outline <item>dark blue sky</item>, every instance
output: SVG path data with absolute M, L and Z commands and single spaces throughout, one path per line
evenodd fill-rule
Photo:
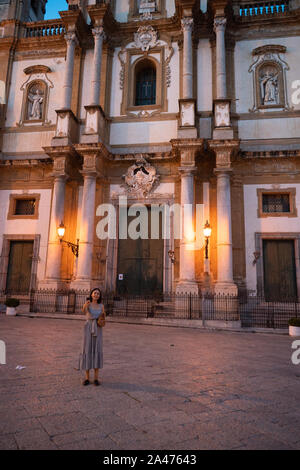
M 68 8 L 67 2 L 64 0 L 48 0 L 47 4 L 46 5 L 46 10 L 45 19 L 49 19 L 60 18 L 58 11 L 61 11 L 69 9 Z

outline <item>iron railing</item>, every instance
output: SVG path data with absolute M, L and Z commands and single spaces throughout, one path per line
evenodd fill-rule
M 293 317 L 300 317 L 300 301 L 296 299 L 267 300 L 262 296 L 258 296 L 247 292 L 237 296 L 223 295 L 218 295 L 214 293 L 208 293 L 196 295 L 188 293 L 184 294 L 168 293 L 147 296 L 119 295 L 112 293 L 104 293 L 102 299 L 107 314 L 116 317 L 157 318 L 174 319 L 199 320 L 208 326 L 212 321 L 227 322 L 235 322 L 242 327 L 273 328 L 288 328 L 288 320 Z M 59 290 L 33 290 L 30 294 L 30 311 L 38 313 L 51 313 L 82 314 L 82 307 L 89 295 L 89 291 Z M 4 302 L 6 295 L 0 293 L 0 302 Z

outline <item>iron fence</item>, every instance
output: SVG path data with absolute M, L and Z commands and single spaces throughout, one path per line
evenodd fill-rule
M 289 319 L 293 317 L 300 317 L 300 302 L 296 299 L 283 299 L 276 301 L 268 301 L 262 296 L 258 296 L 247 292 L 237 296 L 223 295 L 218 295 L 214 293 L 201 293 L 196 295 L 188 293 L 183 294 L 167 293 L 146 296 L 120 295 L 108 292 L 103 294 L 103 301 L 107 315 L 115 317 L 158 318 L 181 319 L 199 320 L 208 325 L 212 322 L 236 322 L 242 327 L 281 328 L 287 328 Z M 58 290 L 38 290 L 30 292 L 30 312 L 52 313 L 82 314 L 82 307 L 89 295 L 88 291 Z

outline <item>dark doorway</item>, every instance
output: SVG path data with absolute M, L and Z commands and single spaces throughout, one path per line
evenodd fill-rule
M 6 288 L 6 292 L 16 294 L 29 294 L 30 284 L 32 263 L 33 247 L 33 241 L 10 241 L 10 248 L 9 257 Z
M 160 222 L 159 239 L 151 239 L 151 222 L 150 211 L 148 208 L 148 229 L 149 239 L 144 239 L 138 238 L 136 241 L 130 238 L 124 239 L 119 239 L 118 252 L 117 289 L 118 294 L 140 295 L 157 294 L 163 292 L 163 261 L 164 245 L 161 233 L 161 213 L 160 216 Z M 133 218 L 134 217 L 128 217 L 128 225 Z M 123 279 L 119 279 L 120 273 Z
M 295 253 L 294 240 L 263 240 L 264 281 L 264 292 L 266 301 L 297 300 L 296 268 L 295 263 Z

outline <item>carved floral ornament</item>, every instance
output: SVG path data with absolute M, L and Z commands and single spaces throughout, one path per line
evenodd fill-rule
M 280 54 L 286 52 L 286 47 L 278 45 L 264 45 L 253 50 L 252 54 L 255 58 L 255 60 L 249 68 L 249 73 L 252 73 L 253 81 L 254 105 L 249 111 L 256 112 L 260 109 L 272 108 L 291 109 L 288 104 L 286 81 L 286 72 L 289 68 L 288 64 L 281 58 Z
M 158 182 L 159 178 L 157 174 L 156 170 L 142 155 L 138 155 L 134 164 L 129 167 L 126 173 L 123 177 L 125 181 L 125 188 L 129 194 L 138 197 L 147 197 L 154 186 Z

